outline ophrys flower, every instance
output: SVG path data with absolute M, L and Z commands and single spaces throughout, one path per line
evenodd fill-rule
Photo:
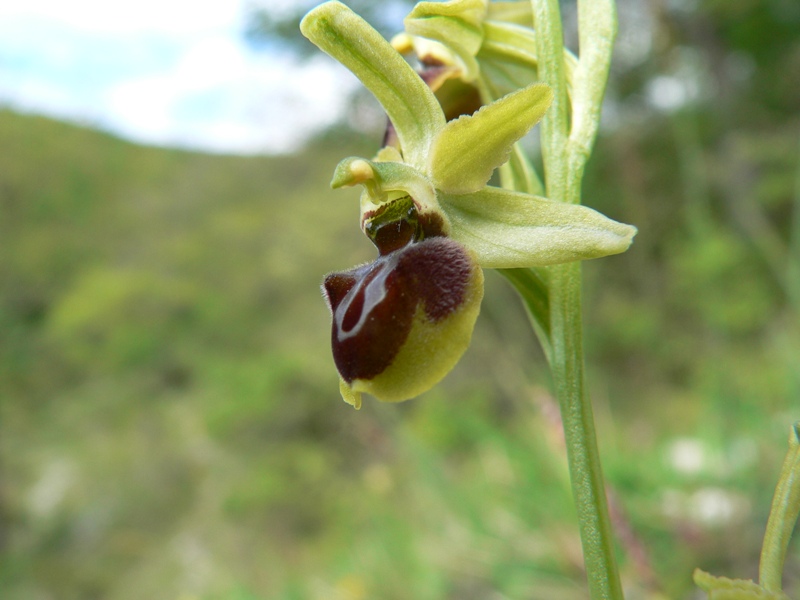
M 324 288 L 333 316 L 333 349 L 345 400 L 359 407 L 362 391 L 387 401 L 401 401 L 424 392 L 449 372 L 468 346 L 482 295 L 482 267 L 503 268 L 543 266 L 610 255 L 627 250 L 636 228 L 610 220 L 592 209 L 487 185 L 495 169 L 507 161 L 512 147 L 543 116 L 553 97 L 549 87 L 537 82 L 493 101 L 473 114 L 447 122 L 433 92 L 384 38 L 340 2 L 328 2 L 311 11 L 301 23 L 302 32 L 315 44 L 349 68 L 375 96 L 386 111 L 395 130 L 399 148 L 385 147 L 374 160 L 352 157 L 338 164 L 332 182 L 333 188 L 361 184 L 361 226 L 380 251 L 375 263 L 326 277 Z

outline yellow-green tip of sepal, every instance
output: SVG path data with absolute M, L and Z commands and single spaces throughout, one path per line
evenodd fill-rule
M 336 189 L 343 187 L 347 187 L 365 183 L 375 178 L 376 174 L 369 161 L 358 157 L 351 157 L 341 161 L 336 167 L 333 178 L 331 182 L 331 188 Z
M 340 378 L 340 392 L 343 400 L 347 403 L 353 406 L 356 410 L 360 410 L 362 403 L 362 396 L 360 392 L 356 392 L 344 379 Z

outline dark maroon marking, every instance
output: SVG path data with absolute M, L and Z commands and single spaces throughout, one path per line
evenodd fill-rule
M 372 240 L 382 255 L 398 250 L 414 240 L 416 233 L 416 229 L 415 225 L 407 220 L 399 220 L 392 223 L 385 224 L 376 228 Z
M 387 123 L 381 145 L 382 149 L 384 147 L 393 146 L 399 150 L 400 148 L 399 139 L 395 128 L 391 120 L 387 118 Z
M 397 250 L 418 239 L 417 212 L 409 197 L 407 196 L 391 203 L 385 204 L 378 209 L 365 214 L 362 220 L 365 224 L 365 233 L 378 249 L 381 255 L 385 255 Z M 394 206 L 404 201 L 409 204 L 404 213 L 399 213 L 388 216 L 387 213 L 397 212 Z M 385 214 L 392 221 L 387 221 L 382 218 Z
M 453 69 L 439 60 L 429 56 L 419 58 L 421 69 L 416 72 L 421 78 L 434 92 L 441 105 L 447 122 L 466 114 L 472 114 L 482 106 L 479 90 L 474 86 L 466 83 L 457 78 L 449 78 L 433 87 L 441 77 L 443 72 Z M 396 130 L 391 120 L 387 118 L 387 123 L 382 142 L 382 147 L 392 146 L 402 151 Z
M 324 295 L 330 309 L 333 311 L 336 306 L 338 306 L 356 282 L 356 278 L 351 274 L 353 271 L 346 273 L 335 273 L 328 275 L 325 279 L 323 287 Z
M 434 322 L 440 321 L 456 311 L 463 302 L 472 272 L 472 261 L 461 245 L 446 238 L 441 237 L 430 239 L 426 242 L 409 246 L 402 260 L 398 265 L 398 270 L 406 269 L 413 270 L 408 276 L 415 279 L 416 287 L 427 317 Z
M 439 214 L 432 212 L 425 213 L 418 213 L 418 226 L 422 239 L 440 236 L 444 236 L 444 222 L 442 218 Z
M 440 103 L 445 114 L 446 121 L 451 121 L 463 115 L 472 115 L 483 106 L 478 90 L 458 79 L 448 79 L 435 94 Z
M 412 200 L 413 204 L 402 216 L 390 221 L 383 218 L 392 219 L 396 215 L 386 216 L 394 210 L 395 204 L 409 198 L 407 196 L 384 205 L 373 211 L 366 212 L 362 217 L 365 233 L 377 248 L 380 255 L 386 255 L 403 247 L 412 242 L 416 242 L 432 237 L 443 236 L 444 221 L 440 215 L 434 212 L 420 213 L 416 202 Z
M 332 345 L 335 364 L 343 379 L 348 382 L 359 379 L 371 380 L 390 366 L 409 335 L 417 308 L 421 302 L 427 318 L 434 323 L 447 317 L 460 308 L 464 301 L 473 271 L 471 259 L 461 245 L 445 237 L 434 237 L 378 257 L 374 262 L 343 273 L 334 273 L 325 278 L 324 287 L 333 314 Z
M 418 74 L 428 87 L 433 89 L 433 86 L 442 74 L 452 70 L 452 67 L 449 67 L 439 60 L 429 57 L 425 58 L 421 58 L 420 61 L 421 69 L 417 71 Z
M 465 82 L 459 78 L 448 77 L 443 79 L 442 74 L 452 68 L 445 65 L 440 61 L 432 57 L 420 57 L 420 63 L 422 68 L 419 72 L 420 76 L 433 91 L 439 102 L 445 115 L 446 121 L 450 121 L 462 115 L 471 115 L 482 106 L 479 90 L 473 85 Z

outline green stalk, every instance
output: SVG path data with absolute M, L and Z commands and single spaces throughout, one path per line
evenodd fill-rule
M 581 264 L 576 262 L 552 267 L 550 283 L 550 305 L 552 340 L 552 354 L 550 366 L 560 407 L 565 436 L 572 489 L 577 512 L 590 593 L 593 600 L 621 600 L 623 596 L 614 552 L 612 530 L 608 510 L 604 481 L 597 444 L 592 407 L 585 389 L 581 310 Z
M 533 270 L 514 269 L 500 271 L 517 289 L 532 318 L 532 323 L 547 356 L 553 378 L 564 430 L 572 491 L 577 511 L 587 577 L 592 600 L 622 600 L 623 596 L 613 546 L 613 538 L 601 465 L 597 444 L 591 403 L 585 391 L 581 309 L 581 262 L 574 262 L 548 268 L 547 292 L 543 292 L 541 280 Z
M 592 407 L 585 389 L 582 335 L 582 283 L 580 262 L 549 267 L 550 365 L 563 422 L 572 489 L 578 518 L 590 595 L 593 600 L 623 600 L 623 595 L 616 561 L 604 482 L 597 445 Z M 616 16 L 613 0 L 584 0 L 579 3 L 579 29 L 581 52 L 573 86 L 572 114 L 565 75 L 563 36 L 558 0 L 532 0 L 540 78 L 554 89 L 554 102 L 541 122 L 543 163 L 545 171 L 547 194 L 554 201 L 579 203 L 583 170 L 596 134 L 616 27 Z
M 791 536 L 800 514 L 800 422 L 793 425 L 789 440 L 789 449 L 783 464 L 775 492 L 762 547 L 759 569 L 759 584 L 769 592 L 780 593 L 782 589 L 782 576 L 784 564 Z

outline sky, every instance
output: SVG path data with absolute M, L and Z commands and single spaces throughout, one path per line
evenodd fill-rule
M 46 115 L 97 127 L 137 142 L 215 152 L 244 154 L 288 152 L 299 147 L 310 134 L 340 117 L 350 90 L 356 86 L 356 79 L 321 53 L 305 62 L 277 50 L 253 49 L 244 41 L 245 13 L 244 0 L 138 0 L 134 2 L 113 2 L 97 0 L 0 0 L 0 107 Z M 270 0 L 269 6 L 287 5 L 293 0 Z
M 245 42 L 246 2 L 255 2 L 277 12 L 297 4 L 308 6 L 315 0 L 141 0 L 122 2 L 103 0 L 0 0 L 0 106 L 23 112 L 38 113 L 103 129 L 136 142 L 214 152 L 243 154 L 292 152 L 316 131 L 340 119 L 358 82 L 349 72 L 319 51 L 304 61 L 275 47 L 254 48 Z M 652 15 L 639 0 L 629 0 L 620 14 L 620 33 L 615 61 L 639 61 L 646 57 L 652 40 Z M 698 94 L 688 85 L 703 79 L 683 72 L 654 78 L 646 93 L 649 104 L 660 110 L 672 110 Z M 613 116 L 613 105 L 604 116 Z

